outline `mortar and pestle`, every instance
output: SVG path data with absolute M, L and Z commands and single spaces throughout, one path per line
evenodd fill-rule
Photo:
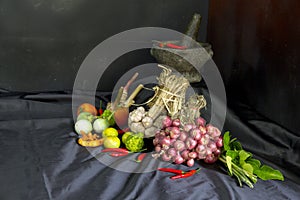
M 192 83 L 200 82 L 202 78 L 196 68 L 182 57 L 190 58 L 187 60 L 193 60 L 193 64 L 197 66 L 197 68 L 202 66 L 212 57 L 213 53 L 210 43 L 205 43 L 197 42 L 197 38 L 199 31 L 201 20 L 201 16 L 195 12 L 191 21 L 188 26 L 187 30 L 184 37 L 180 40 L 170 41 L 155 41 L 152 47 L 150 52 L 152 56 L 156 59 L 158 63 L 171 67 L 178 71 L 180 73 Z

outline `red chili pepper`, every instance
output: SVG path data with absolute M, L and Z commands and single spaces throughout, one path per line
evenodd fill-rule
M 181 50 L 188 48 L 185 46 L 181 46 L 170 43 L 167 43 L 166 46 L 170 48 L 178 49 L 182 49 Z
M 127 153 L 128 155 L 129 151 L 127 149 L 123 148 L 105 148 L 107 149 L 103 149 L 102 152 L 106 153 L 104 152 L 110 152 L 123 153 Z
M 184 174 L 187 173 L 181 170 L 170 168 L 158 168 L 159 171 L 168 172 L 178 174 Z
M 145 157 L 146 157 L 147 153 L 143 153 L 139 154 L 139 156 L 137 158 L 136 162 L 142 162 Z
M 120 134 L 122 134 L 129 131 L 131 129 L 128 127 L 124 129 L 119 129 L 118 132 Z
M 115 157 L 119 157 L 128 155 L 128 153 L 127 153 L 113 152 L 109 154 L 110 156 Z
M 172 180 L 183 178 L 186 178 L 191 176 L 197 173 L 200 169 L 200 168 L 192 170 L 191 170 L 183 174 L 180 174 L 170 177 Z
M 100 104 L 99 113 L 100 117 L 103 113 L 102 104 L 102 100 L 100 100 Z

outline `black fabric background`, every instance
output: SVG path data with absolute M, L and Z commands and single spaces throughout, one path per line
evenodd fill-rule
M 297 199 L 299 195 L 300 184 L 299 163 L 299 138 L 293 137 L 291 133 L 277 125 L 257 115 L 244 105 L 239 105 L 244 112 L 241 118 L 233 110 L 228 110 L 226 122 L 224 130 L 230 130 L 233 136 L 238 137 L 246 149 L 253 152 L 254 156 L 263 162 L 282 171 L 285 177 L 285 181 L 263 181 L 259 180 L 254 189 L 245 186 L 240 188 L 235 180 L 224 172 L 220 167 L 220 163 L 209 165 L 199 162 L 194 166 L 203 168 L 200 172 L 192 178 L 172 181 L 168 178 L 171 174 L 155 171 L 144 173 L 128 173 L 116 170 L 104 165 L 96 159 L 83 147 L 79 146 L 76 142 L 77 135 L 73 132 L 73 126 L 71 96 L 71 92 L 63 92 L 55 93 L 46 93 L 16 94 L 1 93 L 0 106 L 1 151 L 0 180 L 1 184 L 0 193 L 0 199 L 119 199 L 259 199 Z M 97 100 L 109 98 L 110 93 L 97 93 Z M 186 165 L 168 165 L 172 167 L 187 170 Z M 208 105 L 207 110 L 203 112 L 203 116 L 209 119 L 210 114 Z M 202 93 L 209 99 L 206 89 L 196 88 Z

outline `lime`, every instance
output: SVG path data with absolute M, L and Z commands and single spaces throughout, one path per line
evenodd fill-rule
M 118 148 L 120 147 L 120 143 L 121 143 L 119 138 L 117 137 L 106 137 L 104 140 L 104 144 L 103 144 L 105 148 Z
M 131 132 L 125 132 L 122 137 L 122 142 L 125 144 L 126 141 L 128 137 L 129 136 L 134 134 Z
M 102 133 L 102 137 L 117 137 L 118 135 L 118 131 L 114 128 L 111 127 L 104 129 Z

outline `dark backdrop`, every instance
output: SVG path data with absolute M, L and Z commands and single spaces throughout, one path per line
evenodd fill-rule
M 0 85 L 1 89 L 13 91 L 44 91 L 71 90 L 78 69 L 83 60 L 92 49 L 102 41 L 115 34 L 133 28 L 148 26 L 164 27 L 184 32 L 187 25 L 193 13 L 198 12 L 203 16 L 202 24 L 198 40 L 211 42 L 215 53 L 214 59 L 221 72 L 226 85 L 229 102 L 234 105 L 235 100 L 239 100 L 255 108 L 257 112 L 299 135 L 300 106 L 298 102 L 300 97 L 299 90 L 300 82 L 299 59 L 297 55 L 299 48 L 300 23 L 299 18 L 299 2 L 294 0 L 278 1 L 269 1 L 249 0 L 245 1 L 231 0 L 227 1 L 217 0 L 210 1 L 209 18 L 208 22 L 208 0 L 190 0 L 186 1 L 160 0 L 145 1 L 137 0 L 118 1 L 114 0 L 55 0 L 51 1 L 43 0 L 26 0 L 20 1 L 0 0 Z M 126 58 L 117 60 L 113 65 L 119 69 L 116 73 L 121 73 L 137 65 L 154 61 L 147 50 L 128 54 Z M 104 83 L 102 89 L 110 90 L 109 83 Z M 208 34 L 205 33 L 208 24 Z M 111 71 L 107 76 L 113 75 Z
M 227 87 L 227 94 L 230 99 L 229 103 L 234 103 L 237 99 L 251 106 L 257 112 L 290 130 L 300 137 L 300 127 L 299 123 L 300 117 L 300 59 L 299 55 L 300 45 L 300 1 L 288 0 L 283 1 L 277 0 L 247 0 L 243 1 L 235 0 L 213 0 L 210 1 L 208 35 L 208 41 L 212 43 L 215 54 L 214 59 L 221 72 Z
M 129 0 L 125 1 L 115 0 L 55 0 L 51 1 L 43 0 L 26 0 L 20 1 L 0 0 L 0 87 L 14 91 L 71 90 L 78 69 L 83 60 L 93 48 L 104 40 L 120 32 L 130 29 L 141 27 L 160 27 L 172 29 L 180 32 L 184 32 L 193 14 L 196 12 L 202 15 L 202 23 L 198 39 L 204 41 L 206 37 L 208 8 L 208 0 L 191 0 L 185 1 L 163 0 Z M 111 71 L 105 75 L 116 77 L 116 73 L 120 75 L 123 72 L 137 65 L 154 61 L 147 50 L 131 53 L 113 63 L 111 67 L 118 70 Z M 101 90 L 109 90 L 113 88 L 110 83 L 101 83 Z

